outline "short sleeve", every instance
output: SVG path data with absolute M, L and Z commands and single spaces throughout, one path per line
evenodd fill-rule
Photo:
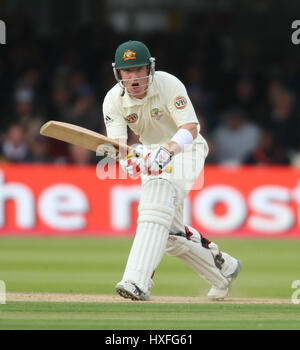
M 186 89 L 184 85 L 180 80 L 173 76 L 168 83 L 168 89 L 165 90 L 166 92 L 167 105 L 171 115 L 175 122 L 178 127 L 188 123 L 195 123 L 200 124 L 197 117 L 193 106 Z

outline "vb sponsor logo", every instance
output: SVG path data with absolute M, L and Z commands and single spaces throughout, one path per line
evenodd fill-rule
M 176 98 L 175 97 L 174 103 L 175 107 L 180 110 L 185 108 L 187 105 L 187 101 L 185 97 L 181 96 L 180 96 Z

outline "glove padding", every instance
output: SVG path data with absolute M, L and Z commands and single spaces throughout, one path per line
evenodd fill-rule
M 149 175 L 160 175 L 170 162 L 172 160 L 173 156 L 170 151 L 165 148 L 161 146 L 152 152 L 147 154 L 145 158 L 145 162 L 144 166 L 145 172 Z
M 143 146 L 141 145 L 136 145 L 126 157 L 122 159 L 120 159 L 119 163 L 124 171 L 129 174 L 130 177 L 134 178 L 138 178 L 141 174 L 141 173 L 145 172 L 145 161 L 143 157 Z

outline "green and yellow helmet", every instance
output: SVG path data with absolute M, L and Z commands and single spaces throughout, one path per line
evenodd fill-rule
M 149 50 L 146 45 L 139 41 L 127 41 L 118 47 L 115 53 L 115 69 L 122 69 L 143 66 L 151 64 L 151 55 Z
M 115 60 L 113 64 L 112 64 L 115 77 L 117 81 L 123 85 L 118 72 L 119 69 L 123 69 L 136 67 L 143 66 L 149 66 L 149 77 L 152 76 L 152 80 L 155 70 L 155 59 L 152 57 L 148 48 L 145 44 L 139 41 L 130 41 L 132 40 L 126 42 L 119 45 L 115 53 Z

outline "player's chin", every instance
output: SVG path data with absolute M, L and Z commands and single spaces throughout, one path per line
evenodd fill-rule
M 142 91 L 143 89 L 141 87 L 137 86 L 131 86 L 130 89 L 129 89 L 132 94 L 140 94 L 144 91 Z
M 144 87 L 141 87 L 137 88 L 132 88 L 128 89 L 128 92 L 130 95 L 138 98 L 138 97 L 143 95 L 143 93 L 144 95 L 147 89 L 144 88 Z

